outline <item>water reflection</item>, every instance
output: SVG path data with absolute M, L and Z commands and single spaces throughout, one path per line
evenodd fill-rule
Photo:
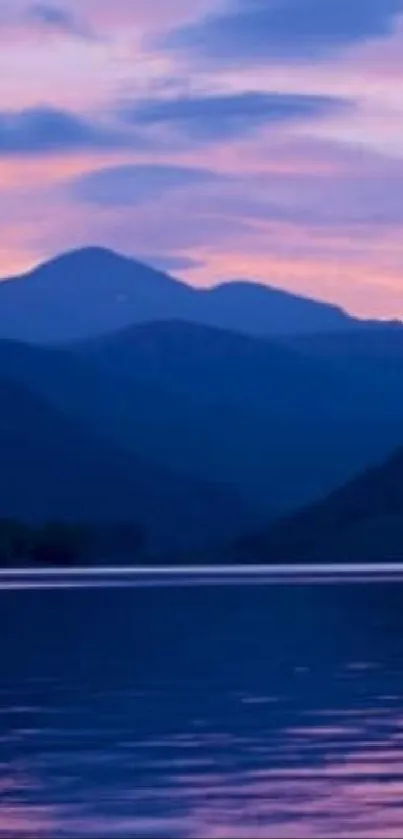
M 0 596 L 0 838 L 9 839 L 76 837 L 122 837 L 160 839 L 243 839 L 247 837 L 400 837 L 403 833 L 403 586 L 377 584 L 358 586 L 213 587 L 182 589 L 4 592 Z

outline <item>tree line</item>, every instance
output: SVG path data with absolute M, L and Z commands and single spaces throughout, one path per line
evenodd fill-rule
M 49 522 L 38 526 L 12 519 L 0 519 L 0 566 L 7 567 L 29 565 L 72 566 L 87 562 L 107 560 L 109 558 L 124 559 L 129 562 L 137 560 L 143 553 L 146 539 L 143 529 L 134 522 L 125 522 L 102 524 L 82 524 L 59 522 Z

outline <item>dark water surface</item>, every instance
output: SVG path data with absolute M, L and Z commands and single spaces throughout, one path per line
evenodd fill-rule
M 0 837 L 7 839 L 77 837 L 203 839 L 263 837 L 403 837 L 403 583 L 202 586 L 18 591 L 0 591 Z

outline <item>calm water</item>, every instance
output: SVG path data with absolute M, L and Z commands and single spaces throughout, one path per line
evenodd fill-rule
M 0 592 L 0 838 L 106 837 L 216 839 L 230 837 L 399 837 L 403 835 L 403 583 L 290 584 L 259 586 L 222 585 Z

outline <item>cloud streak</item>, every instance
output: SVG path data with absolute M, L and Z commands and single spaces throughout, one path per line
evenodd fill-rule
M 276 171 L 276 156 L 279 152 L 279 141 L 273 144 L 273 170 L 256 170 L 247 174 L 235 171 L 224 174 L 217 170 L 199 167 L 162 164 L 130 164 L 101 168 L 75 178 L 72 183 L 73 193 L 79 200 L 106 207 L 134 207 L 175 193 L 175 211 L 177 216 L 182 215 L 184 225 L 197 224 L 199 219 L 241 220 L 250 225 L 261 222 L 274 222 L 303 228 L 311 225 L 316 229 L 356 229 L 363 226 L 374 231 L 382 227 L 391 229 L 403 225 L 403 205 L 401 199 L 403 188 L 403 160 L 364 152 L 358 146 L 310 141 L 306 137 L 301 141 L 300 158 L 305 165 L 305 171 Z M 295 140 L 291 147 L 294 158 L 298 153 L 298 144 Z
M 139 259 L 149 265 L 153 266 L 154 268 L 168 272 L 181 272 L 204 267 L 204 262 L 201 260 L 194 259 L 188 256 L 177 254 L 166 254 L 152 255 L 146 254 L 144 255 L 139 255 Z
M 385 37 L 392 33 L 398 17 L 403 11 L 403 0 L 229 0 L 224 10 L 204 17 L 194 24 L 178 27 L 170 32 L 163 40 L 163 46 L 171 50 L 186 51 L 218 64 L 245 62 L 254 64 L 277 62 L 313 61 L 323 59 L 345 48 L 373 39 Z
M 32 3 L 27 9 L 25 16 L 28 23 L 33 24 L 49 31 L 75 37 L 87 39 L 92 39 L 94 35 L 89 26 L 84 23 L 74 12 L 66 7 L 57 6 L 43 2 Z
M 112 150 L 122 148 L 140 148 L 146 143 L 132 133 L 124 132 L 115 127 L 104 126 L 67 111 L 50 107 L 35 107 L 17 111 L 0 111 L 0 156 L 37 156 L 84 150 Z
M 73 187 L 74 195 L 80 199 L 99 205 L 114 206 L 136 206 L 150 201 L 172 192 L 202 185 L 220 182 L 225 179 L 206 169 L 171 165 L 140 165 L 123 165 L 101 169 L 82 176 L 75 180 Z
M 88 117 L 63 109 L 45 105 L 17 110 L 0 111 L 0 156 L 42 156 L 86 150 L 127 150 L 157 153 L 180 151 L 201 145 L 240 139 L 266 129 L 301 123 L 314 122 L 328 116 L 342 114 L 354 110 L 354 104 L 345 98 L 328 96 L 247 91 L 243 93 L 165 98 L 143 99 L 120 108 L 114 113 L 112 107 L 105 112 L 104 118 Z
M 345 99 L 328 96 L 246 91 L 241 93 L 185 96 L 174 98 L 158 98 L 140 102 L 124 110 L 122 114 L 127 121 L 138 126 L 165 126 L 176 129 L 187 138 L 196 141 L 211 141 L 234 138 L 249 134 L 259 128 L 307 121 L 347 110 L 352 105 Z

